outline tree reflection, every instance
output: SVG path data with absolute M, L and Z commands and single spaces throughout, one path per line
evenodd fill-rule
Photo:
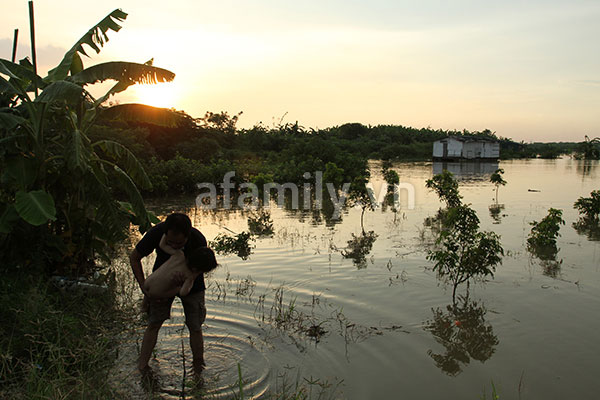
M 273 222 L 270 211 L 264 209 L 260 209 L 249 214 L 247 221 L 249 230 L 252 235 L 259 236 L 269 236 L 273 235 L 274 231 Z
M 489 206 L 489 212 L 494 224 L 501 224 L 502 212 L 505 208 L 505 204 L 497 204 L 497 203 Z
M 352 233 L 352 239 L 347 242 L 348 244 L 346 249 L 341 252 L 342 256 L 347 259 L 351 259 L 358 269 L 366 268 L 367 266 L 366 256 L 370 253 L 378 235 L 374 231 L 364 232 L 357 236 Z
M 494 353 L 499 341 L 496 335 L 494 335 L 492 326 L 485 321 L 486 309 L 483 304 L 468 300 L 467 296 L 458 296 L 458 301 L 446 307 L 446 312 L 439 308 L 432 309 L 433 319 L 425 321 L 424 330 L 430 332 L 436 341 L 445 347 L 445 353 L 436 353 L 432 350 L 428 350 L 428 355 L 434 360 L 437 367 L 450 376 L 456 376 L 462 372 L 462 368 L 469 363 L 471 359 L 483 362 L 487 361 Z
M 600 226 L 596 221 L 596 223 L 584 220 L 585 219 L 581 219 L 572 225 L 578 234 L 587 236 L 590 241 L 600 241 Z

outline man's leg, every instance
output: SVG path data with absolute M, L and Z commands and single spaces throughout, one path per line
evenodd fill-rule
M 190 346 L 192 351 L 193 357 L 193 367 L 195 372 L 197 373 L 201 372 L 204 368 L 204 351 L 203 336 L 201 328 L 200 330 L 190 330 Z
M 202 325 L 206 317 L 205 298 L 205 291 L 195 292 L 181 298 L 185 313 L 186 323 L 190 333 L 190 346 L 192 351 L 194 371 L 199 374 L 204 368 L 204 346 L 202 329 Z

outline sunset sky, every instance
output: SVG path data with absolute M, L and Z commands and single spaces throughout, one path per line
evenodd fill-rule
M 324 128 L 349 122 L 404 125 L 418 128 L 482 130 L 488 128 L 499 135 L 525 141 L 581 141 L 585 135 L 600 137 L 600 1 L 492 1 L 472 0 L 438 1 L 345 0 L 295 1 L 280 0 L 168 1 L 143 0 L 113 1 L 36 0 L 35 4 L 38 59 L 40 75 L 56 65 L 68 48 L 92 26 L 118 7 L 129 14 L 120 33 L 109 32 L 110 40 L 101 53 L 83 61 L 86 66 L 113 60 L 144 62 L 154 57 L 154 65 L 176 72 L 175 82 L 151 87 L 135 87 L 116 98 L 122 102 L 140 102 L 183 110 L 197 118 L 207 111 L 243 112 L 238 127 L 250 127 L 258 123 L 296 122 L 305 127 Z M 2 0 L 0 19 L 0 57 L 10 59 L 14 28 L 19 28 L 18 59 L 30 55 L 27 0 Z

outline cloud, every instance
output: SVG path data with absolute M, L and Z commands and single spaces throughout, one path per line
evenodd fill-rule
M 41 76 L 44 72 L 56 66 L 62 59 L 67 50 L 67 49 L 51 45 L 37 46 L 37 53 L 38 71 Z M 13 40 L 11 39 L 0 39 L 0 58 L 4 58 L 10 60 L 12 56 Z M 31 61 L 31 51 L 29 45 L 18 44 L 17 48 L 16 61 L 28 57 Z
M 576 84 L 588 86 L 600 86 L 600 80 L 579 80 L 575 81 Z

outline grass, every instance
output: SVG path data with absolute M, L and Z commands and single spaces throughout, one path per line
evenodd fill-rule
M 111 291 L 101 295 L 70 294 L 61 292 L 41 277 L 32 277 L 31 274 L 10 276 L 4 275 L 0 283 L 0 300 L 3 305 L 0 310 L 0 398 L 23 399 L 68 399 L 75 398 L 98 399 L 114 398 L 114 393 L 108 382 L 108 375 L 116 356 L 116 337 L 122 326 L 118 321 L 122 316 L 116 308 Z
M 274 389 L 261 396 L 261 399 L 270 400 L 313 400 L 340 399 L 344 398 L 340 392 L 340 387 L 344 381 L 339 381 L 334 384 L 314 378 L 303 378 L 297 377 L 294 383 L 291 383 L 287 373 L 278 374 L 276 385 Z M 252 395 L 244 391 L 244 381 L 241 366 L 238 362 L 237 366 L 238 370 L 238 380 L 232 389 L 232 400 L 244 400 L 248 398 L 253 398 Z

